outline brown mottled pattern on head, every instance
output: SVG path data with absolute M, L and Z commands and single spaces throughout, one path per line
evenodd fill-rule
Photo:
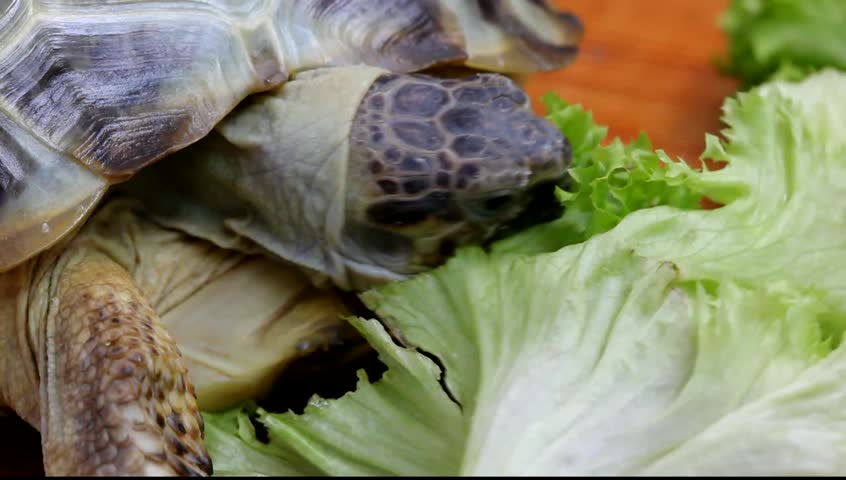
M 569 142 L 553 123 L 533 114 L 527 94 L 504 75 L 486 73 L 460 78 L 441 78 L 420 74 L 386 74 L 376 80 L 360 104 L 350 132 L 346 231 L 370 247 L 374 238 L 383 237 L 393 253 L 413 248 L 416 265 L 436 266 L 458 246 L 483 243 L 500 231 L 516 228 L 515 221 L 525 226 L 560 216 L 560 203 L 554 197 L 554 186 L 564 181 L 572 157 Z
M 569 157 L 569 145 L 553 125 L 531 112 L 527 95 L 505 76 L 483 74 L 457 79 L 442 79 L 416 75 L 385 75 L 375 82 L 361 106 L 351 131 L 351 156 L 363 175 L 372 179 L 372 197 L 383 198 L 368 209 L 371 220 L 377 223 L 394 225 L 419 223 L 431 215 L 437 215 L 449 220 L 459 215 L 450 199 L 455 196 L 484 197 L 489 193 L 527 188 L 533 183 L 559 178 Z M 486 207 L 496 210 L 506 197 L 486 198 Z

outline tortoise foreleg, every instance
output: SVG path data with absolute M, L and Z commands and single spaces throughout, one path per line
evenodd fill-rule
M 212 466 L 203 444 L 203 421 L 177 347 L 160 323 L 158 317 L 124 268 L 104 254 L 87 252 L 64 259 L 51 272 L 46 321 L 39 325 L 37 354 L 40 380 L 41 431 L 46 474 L 51 475 L 92 475 L 211 474 Z

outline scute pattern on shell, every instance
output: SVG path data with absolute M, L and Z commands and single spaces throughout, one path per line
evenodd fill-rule
M 133 1 L 110 6 L 109 15 L 91 13 L 92 5 L 68 5 L 57 2 L 15 2 L 7 15 L 16 16 L 22 25 L 0 34 L 0 87 L 0 115 L 26 127 L 51 148 L 65 152 L 107 177 L 123 178 L 178 148 L 205 136 L 215 122 L 252 91 L 270 87 L 284 80 L 282 65 L 278 63 L 274 72 L 258 72 L 251 66 L 251 56 L 226 13 L 209 8 L 187 8 L 184 2 L 161 2 L 151 5 Z M 31 9 L 25 16 L 18 12 Z

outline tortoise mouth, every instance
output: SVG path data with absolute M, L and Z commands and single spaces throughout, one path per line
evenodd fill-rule
M 556 220 L 564 214 L 564 207 L 555 194 L 557 188 L 567 189 L 570 184 L 570 177 L 566 175 L 558 180 L 552 180 L 540 183 L 531 188 L 528 196 L 529 200 L 523 208 L 520 214 L 510 221 L 501 224 L 493 234 L 485 243 L 486 248 L 495 242 L 504 238 L 538 225 Z
M 412 242 L 416 255 L 413 263 L 425 269 L 439 266 L 455 254 L 456 249 L 470 245 L 478 245 L 488 251 L 495 242 L 535 226 L 553 221 L 561 217 L 565 211 L 555 192 L 557 188 L 566 189 L 570 183 L 570 177 L 566 175 L 558 179 L 539 183 L 528 190 L 525 203 L 515 208 L 516 213 L 510 216 L 510 220 L 476 223 L 465 221 L 456 223 L 454 230 L 444 231 L 436 238 L 420 239 Z

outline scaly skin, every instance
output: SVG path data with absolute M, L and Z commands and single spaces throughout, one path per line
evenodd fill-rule
M 120 197 L 105 204 L 73 239 L 0 276 L 0 405 L 7 404 L 42 433 L 45 470 L 49 475 L 199 475 L 211 473 L 211 463 L 203 447 L 202 420 L 197 407 L 226 409 L 241 401 L 260 397 L 289 361 L 335 341 L 342 334 L 344 306 L 334 292 L 316 290 L 296 269 L 273 260 L 227 250 L 152 221 L 138 202 Z M 229 295 L 252 284 L 252 295 Z M 173 338 L 189 353 L 187 357 L 180 353 Z M 195 391 L 205 395 L 205 403 L 199 403 Z M 221 297 L 225 302 L 206 309 Z
M 0 318 L 2 337 L 11 348 L 0 351 L 0 391 L 7 402 L 24 418 L 41 431 L 46 474 L 51 475 L 171 475 L 211 473 L 211 462 L 202 443 L 203 426 L 193 389 L 175 343 L 161 325 L 158 317 L 124 268 L 100 251 L 72 245 L 60 255 L 53 251 L 10 272 L 0 275 L 0 283 L 8 296 L 18 287 L 16 309 L 4 309 L 3 314 L 16 313 L 14 318 Z
M 124 269 L 102 253 L 85 252 L 60 262 L 51 274 L 54 298 L 43 326 L 44 338 L 38 357 L 41 379 L 41 403 L 47 407 L 41 421 L 46 473 L 50 475 L 98 475 L 211 474 L 211 462 L 202 443 L 203 425 L 193 388 L 189 382 L 178 348 L 160 323 L 157 315 Z

